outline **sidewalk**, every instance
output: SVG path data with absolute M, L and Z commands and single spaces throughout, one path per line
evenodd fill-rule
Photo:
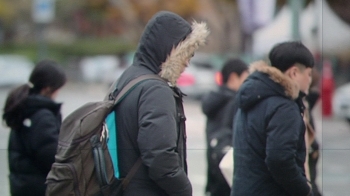
M 321 151 L 320 152 L 320 156 L 318 168 L 318 176 L 317 181 L 320 189 L 324 195 L 328 196 L 349 195 L 350 189 L 350 167 L 348 167 L 350 160 L 350 125 L 343 119 L 332 117 L 322 117 L 321 108 L 321 101 L 315 107 L 313 112 L 314 116 L 317 135 L 316 136 L 320 144 Z

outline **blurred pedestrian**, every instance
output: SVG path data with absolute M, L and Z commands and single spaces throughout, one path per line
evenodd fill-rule
M 233 118 L 237 108 L 234 101 L 236 93 L 239 88 L 248 75 L 248 65 L 239 59 L 229 59 L 224 65 L 221 71 L 222 79 L 222 84 L 217 91 L 212 91 L 202 98 L 202 110 L 207 118 L 206 130 L 207 160 L 208 167 L 207 168 L 207 182 L 205 191 L 207 196 L 230 196 L 230 186 L 224 177 L 219 167 L 220 161 L 232 145 L 232 132 Z
M 176 86 L 176 82 L 180 75 L 189 64 L 190 59 L 199 46 L 204 45 L 209 32 L 205 23 L 192 22 L 192 25 L 178 15 L 167 11 L 162 11 L 155 14 L 147 24 L 141 38 L 131 66 L 127 68 L 120 78 L 116 89 L 122 89 L 128 82 L 137 77 L 146 74 L 159 75 L 164 81 L 153 79 L 145 81 L 135 87 L 126 99 L 122 100 L 115 110 L 117 114 L 128 114 L 116 116 L 116 123 L 118 127 L 117 136 L 119 171 L 121 178 L 125 177 L 140 156 L 142 163 L 124 192 L 124 196 L 135 195 L 152 196 L 175 195 L 192 196 L 192 186 L 187 176 L 185 114 L 183 108 L 183 94 Z
M 308 155 L 311 148 L 311 144 L 314 142 L 315 138 L 315 133 L 314 129 L 311 125 L 310 120 L 310 115 L 309 104 L 305 96 L 303 99 L 303 103 L 305 107 L 303 114 L 303 119 L 305 123 L 306 130 L 305 131 L 305 139 L 306 153 L 306 157 L 304 165 L 305 171 L 306 176 L 308 180 L 311 184 L 309 161 L 309 157 Z
M 303 113 L 305 108 L 301 99 L 308 93 L 311 80 L 311 74 L 314 64 L 314 60 L 310 51 L 301 42 L 283 42 L 273 47 L 269 54 L 269 58 L 271 66 L 262 61 L 257 62 L 252 64 L 250 74 L 239 90 L 236 97 L 239 105 L 239 108 L 235 116 L 234 125 L 233 145 L 234 149 L 234 171 L 233 184 L 231 194 L 233 196 L 238 195 L 253 196 L 258 195 L 281 196 L 285 195 L 304 196 L 312 194 L 311 186 L 306 177 L 304 166 L 306 156 L 305 135 L 306 128 L 303 119 Z
M 45 183 L 47 175 L 53 162 L 57 147 L 58 137 L 61 121 L 61 117 L 60 110 L 61 104 L 55 102 L 54 100 L 59 90 L 66 83 L 66 76 L 63 69 L 55 62 L 50 60 L 43 60 L 37 64 L 30 75 L 28 83 L 13 89 L 9 94 L 6 100 L 2 117 L 7 126 L 11 128 L 8 150 L 8 157 L 10 173 L 9 177 L 10 183 L 10 191 L 12 196 L 21 196 L 25 195 L 30 196 L 44 196 L 46 187 Z
M 309 123 L 312 128 L 314 131 L 315 136 L 313 141 L 308 152 L 308 163 L 310 175 L 310 179 L 313 191 L 313 195 L 316 196 L 321 196 L 321 194 L 318 187 L 316 182 L 317 176 L 317 166 L 319 158 L 320 153 L 319 152 L 319 143 L 316 136 L 317 136 L 317 131 L 314 123 L 314 119 L 312 113 L 314 107 L 319 99 L 320 95 L 319 86 L 319 81 L 320 75 L 317 69 L 313 69 L 312 76 L 312 81 L 308 95 L 306 97 L 307 102 L 309 107 L 308 106 L 309 114 Z

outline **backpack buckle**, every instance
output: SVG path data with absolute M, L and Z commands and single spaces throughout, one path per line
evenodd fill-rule
M 109 131 L 107 126 L 106 123 L 103 123 L 102 128 L 102 130 L 100 138 L 100 142 L 104 141 L 103 140 L 103 139 L 107 139 L 109 136 Z
M 116 87 L 109 95 L 109 100 L 115 100 L 117 96 L 117 92 L 118 90 Z

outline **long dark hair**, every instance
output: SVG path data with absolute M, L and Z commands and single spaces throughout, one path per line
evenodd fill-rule
M 22 115 L 22 111 L 23 103 L 30 94 L 39 94 L 43 88 L 50 87 L 52 93 L 63 86 L 66 81 L 66 76 L 64 71 L 62 67 L 58 65 L 55 61 L 49 60 L 43 60 L 39 61 L 31 73 L 29 78 L 29 82 L 18 87 L 14 89 L 9 93 L 7 98 L 5 102 L 4 111 L 2 118 L 10 128 L 15 129 L 20 126 L 23 119 Z

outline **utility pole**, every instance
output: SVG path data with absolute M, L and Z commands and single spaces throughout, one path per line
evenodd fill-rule
M 292 38 L 295 40 L 301 40 L 300 31 L 300 15 L 305 3 L 305 0 L 290 0 L 288 1 L 292 12 Z
M 38 60 L 40 60 L 47 57 L 47 47 L 44 32 L 46 25 L 50 23 L 54 20 L 55 14 L 54 9 L 55 11 L 55 0 L 35 0 L 33 1 L 32 10 L 32 16 L 33 20 L 36 24 L 37 30 L 37 41 L 39 46 L 38 49 Z

